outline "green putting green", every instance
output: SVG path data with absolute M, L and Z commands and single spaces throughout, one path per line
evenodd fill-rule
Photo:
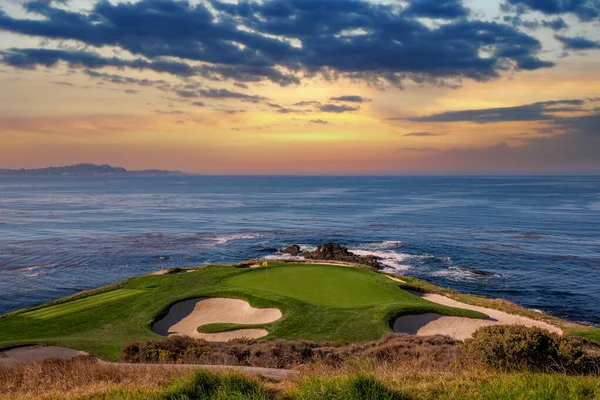
M 416 301 L 416 297 L 398 289 L 396 284 L 385 276 L 360 269 L 334 266 L 312 265 L 295 265 L 271 268 L 264 268 L 237 275 L 224 281 L 225 284 L 241 288 L 269 292 L 292 298 L 315 305 L 333 308 L 349 308 L 364 307 Z

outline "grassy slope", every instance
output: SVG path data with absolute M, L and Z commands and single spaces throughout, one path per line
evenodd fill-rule
M 432 304 L 400 290 L 395 283 L 381 275 L 365 269 L 329 266 L 283 265 L 269 265 L 269 282 L 260 281 L 267 275 L 264 269 L 249 270 L 226 266 L 204 267 L 199 272 L 133 278 L 112 286 L 94 291 L 89 291 L 30 310 L 14 312 L 0 318 L 0 346 L 17 343 L 38 342 L 65 346 L 86 351 L 110 359 L 117 359 L 121 348 L 129 342 L 156 339 L 160 338 L 149 329 L 153 321 L 168 310 L 171 305 L 185 299 L 201 297 L 232 297 L 245 299 L 256 307 L 279 307 L 284 316 L 279 322 L 263 325 L 271 332 L 267 338 L 304 339 L 319 341 L 358 341 L 374 339 L 390 332 L 389 321 L 396 316 L 411 313 L 436 312 L 443 314 L 479 317 L 484 316 L 472 311 L 453 309 Z M 331 308 L 332 304 L 343 308 Z

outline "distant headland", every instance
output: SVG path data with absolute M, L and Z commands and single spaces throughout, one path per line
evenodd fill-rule
M 106 164 L 102 165 L 92 164 L 78 164 L 67 166 L 60 166 L 32 169 L 0 169 L 0 176 L 90 176 L 162 176 L 185 175 L 185 173 L 180 171 L 174 171 L 153 169 L 143 170 L 133 170 L 131 171 L 121 167 L 114 167 Z

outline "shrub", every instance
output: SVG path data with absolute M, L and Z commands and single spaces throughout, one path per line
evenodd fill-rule
M 334 377 L 333 378 L 311 377 L 301 380 L 296 388 L 292 389 L 290 394 L 292 399 L 313 400 L 319 400 L 323 399 L 334 400 L 407 400 L 411 398 L 407 395 L 393 390 L 385 386 L 384 384 L 374 377 L 361 375 Z
M 595 362 L 584 350 L 583 342 L 579 339 L 560 336 L 539 328 L 529 328 L 512 324 L 511 326 L 489 326 L 478 329 L 474 334 L 472 339 L 466 341 L 464 348 L 467 357 L 490 367 L 506 371 L 558 372 L 579 373 L 589 373 L 595 371 Z

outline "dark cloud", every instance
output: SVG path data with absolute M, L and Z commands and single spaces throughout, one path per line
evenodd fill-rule
M 319 119 L 315 119 L 317 120 L 310 120 L 310 123 L 313 124 L 317 124 L 324 125 L 329 124 L 329 122 L 325 120 Z
M 403 135 L 403 137 L 428 137 L 443 136 L 444 134 L 435 133 L 427 132 L 414 132 L 412 133 L 411 133 Z
M 131 89 L 128 89 L 124 90 L 125 93 L 130 94 L 136 94 L 140 91 L 139 90 Z
M 254 95 L 250 95 L 242 93 L 232 91 L 225 89 L 215 89 L 212 88 L 208 89 L 203 89 L 199 91 L 199 94 L 206 98 L 229 99 L 236 99 L 256 103 L 262 101 L 267 100 L 267 98 L 260 96 Z
M 542 22 L 542 26 L 553 30 L 556 31 L 564 30 L 569 28 L 569 26 L 563 18 L 555 18 L 557 19 L 549 20 L 543 20 Z
M 453 19 L 467 17 L 471 12 L 464 6 L 462 0 L 412 0 L 406 11 L 408 15 L 413 15 L 419 17 L 423 17 L 435 19 Z
M 181 97 L 188 98 L 193 98 L 198 97 L 198 93 L 196 91 L 188 90 L 176 90 L 175 93 Z
M 201 102 L 194 102 L 192 103 L 194 106 L 201 107 L 205 107 L 205 103 Z
M 156 72 L 162 72 L 185 77 L 191 76 L 195 74 L 194 69 L 186 63 L 162 60 L 148 61 L 141 59 L 126 60 L 115 57 L 104 57 L 96 53 L 92 52 L 61 50 L 45 49 L 18 49 L 12 48 L 8 50 L 0 51 L 0 59 L 2 63 L 16 68 L 31 69 L 37 66 L 53 67 L 62 61 L 68 63 L 71 68 L 83 67 L 93 69 L 107 67 L 129 68 L 141 70 L 152 70 Z
M 104 73 L 87 69 L 82 72 L 87 75 L 93 78 L 97 78 L 109 82 L 117 84 L 133 84 L 143 86 L 153 86 L 157 87 L 162 90 L 169 90 L 171 86 L 167 81 L 163 80 L 156 80 L 142 79 L 130 77 L 122 76 L 121 75 Z
M 36 0 L 25 3 L 26 10 L 36 16 L 30 19 L 14 18 L 0 11 L 0 29 L 19 34 L 57 40 L 74 40 L 95 48 L 110 46 L 124 50 L 139 58 L 104 58 L 95 53 L 32 49 L 15 49 L 2 53 L 2 62 L 17 67 L 28 68 L 38 65 L 54 66 L 59 61 L 92 69 L 110 66 L 151 70 L 182 76 L 201 76 L 213 80 L 229 79 L 244 83 L 269 80 L 283 86 L 300 83 L 298 76 L 312 76 L 319 74 L 330 79 L 345 76 L 361 77 L 373 82 L 382 81 L 397 85 L 404 79 L 416 79 L 431 84 L 444 83 L 446 79 L 462 79 L 489 80 L 507 70 L 538 69 L 554 65 L 537 58 L 543 47 L 537 39 L 505 24 L 467 19 L 468 10 L 457 0 L 415 0 L 404 10 L 396 4 L 378 4 L 365 0 L 267 0 L 263 2 L 242 1 L 233 3 L 209 0 L 210 6 L 206 3 L 192 4 L 187 1 L 163 0 L 146 0 L 118 3 L 100 0 L 88 11 L 70 11 L 46 1 Z M 446 23 L 431 26 L 420 21 L 420 17 L 447 19 Z M 200 67 L 192 67 L 188 61 L 203 62 Z
M 563 43 L 564 48 L 567 50 L 583 50 L 600 49 L 600 42 L 590 40 L 580 36 L 576 37 L 570 37 L 559 35 L 555 35 L 556 39 Z
M 353 107 L 345 105 L 326 104 L 321 106 L 320 105 L 319 109 L 321 112 L 332 113 L 342 113 L 347 112 L 356 111 L 360 109 L 359 107 Z
M 451 111 L 422 117 L 410 118 L 390 118 L 387 120 L 406 120 L 414 122 L 472 122 L 480 124 L 503 122 L 526 121 L 541 121 L 550 120 L 555 118 L 552 113 L 561 112 L 569 112 L 582 111 L 579 107 L 585 104 L 585 100 L 560 100 L 554 101 L 540 102 L 521 106 L 500 108 L 473 110 Z
M 241 109 L 221 109 L 220 112 L 231 115 L 241 114 L 247 112 L 247 110 Z
M 538 11 L 547 15 L 573 14 L 583 21 L 590 21 L 600 16 L 600 0 L 507 0 L 503 9 L 506 11 L 515 11 L 519 13 L 523 13 L 527 11 Z
M 347 96 L 334 97 L 330 98 L 330 101 L 335 102 L 343 102 L 362 103 L 369 102 L 372 100 L 356 95 L 345 95 Z
M 294 106 L 321 106 L 322 103 L 318 101 L 304 101 L 296 103 L 295 102 Z
M 73 83 L 61 81 L 55 81 L 57 82 L 52 82 L 53 84 L 67 86 L 76 86 Z

